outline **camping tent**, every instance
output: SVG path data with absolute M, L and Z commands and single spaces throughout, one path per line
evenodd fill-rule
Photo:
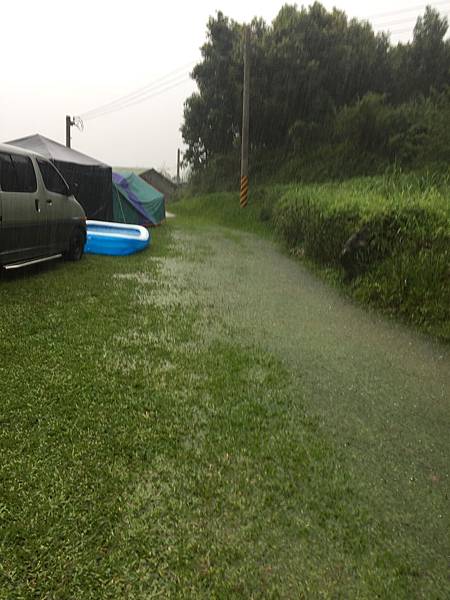
M 135 174 L 131 172 L 122 172 L 122 174 L 113 172 L 112 176 L 113 184 L 113 216 L 115 222 L 120 222 L 144 225 L 150 224 L 155 225 L 161 223 L 165 218 L 165 209 L 164 196 L 154 188 L 141 179 Z
M 8 142 L 6 143 L 37 152 L 50 160 L 63 175 L 77 199 L 83 207 L 89 219 L 111 221 L 113 217 L 112 186 L 112 171 L 111 167 L 92 158 L 38 134 Z

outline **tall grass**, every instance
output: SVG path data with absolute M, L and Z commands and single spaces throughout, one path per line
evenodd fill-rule
M 276 208 L 274 218 L 277 231 L 291 250 L 298 251 L 321 265 L 336 269 L 349 284 L 353 294 L 360 300 L 399 315 L 440 337 L 450 339 L 450 195 L 446 179 L 434 180 L 425 176 L 397 176 L 356 180 L 338 185 L 334 184 L 290 188 Z M 343 251 L 346 246 L 349 259 L 343 272 Z M 353 246 L 346 243 L 355 235 L 360 237 L 353 238 Z
M 251 190 L 249 204 L 244 210 L 240 207 L 238 187 L 235 192 L 203 193 L 191 196 L 188 192 L 181 200 L 172 206 L 178 217 L 194 218 L 197 220 L 211 222 L 228 227 L 243 229 L 266 236 L 272 233 L 272 223 L 274 207 L 279 199 L 289 190 L 289 186 L 274 185 L 270 186 L 262 186 Z

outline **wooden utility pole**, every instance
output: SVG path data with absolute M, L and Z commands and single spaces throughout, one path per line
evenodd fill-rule
M 177 185 L 180 185 L 180 177 L 181 159 L 181 153 L 179 148 L 178 147 L 177 154 L 177 175 L 176 182 L 177 180 Z
M 71 146 L 71 126 L 74 125 L 74 120 L 68 115 L 66 115 L 66 147 L 70 148 Z
M 246 208 L 248 201 L 248 195 L 249 185 L 248 174 L 249 152 L 249 111 L 250 89 L 250 27 L 246 26 L 244 30 L 244 70 L 243 93 L 242 133 L 241 144 L 241 171 L 240 194 L 240 204 L 241 208 Z

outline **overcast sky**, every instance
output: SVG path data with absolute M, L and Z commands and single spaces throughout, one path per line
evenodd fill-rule
M 84 132 L 73 131 L 72 147 L 114 166 L 133 166 L 165 168 L 171 172 L 175 172 L 177 147 L 183 147 L 179 129 L 182 121 L 183 103 L 195 88 L 187 73 L 200 57 L 199 47 L 204 43 L 207 19 L 218 10 L 237 21 L 246 22 L 256 15 L 270 23 L 285 2 L 274 0 L 201 0 L 192 2 L 169 0 L 154 2 L 147 0 L 80 0 L 76 2 L 64 0 L 24 0 L 2 3 L 2 86 L 0 100 L 0 140 L 4 141 L 38 133 L 65 144 L 65 114 L 80 115 L 154 82 L 153 97 L 146 101 L 98 118 L 86 119 Z M 349 15 L 371 20 L 377 29 L 391 29 L 393 41 L 405 41 L 410 37 L 417 15 L 423 11 L 426 4 L 416 0 L 343 0 L 339 2 L 322 2 L 329 9 L 335 5 Z M 450 0 L 429 3 L 447 16 L 450 12 Z

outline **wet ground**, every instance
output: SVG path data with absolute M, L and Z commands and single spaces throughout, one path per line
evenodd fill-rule
M 246 233 L 179 216 L 154 231 L 152 246 L 144 252 L 126 257 L 87 256 L 78 263 L 57 263 L 8 276 L 1 287 L 1 375 L 0 598 L 269 598 L 449 598 L 449 423 L 450 349 L 348 301 L 268 240 Z
M 250 234 L 202 225 L 192 229 L 181 224 L 175 228 L 176 245 L 181 249 L 181 256 L 169 265 L 168 275 L 188 282 L 196 301 L 201 299 L 211 320 L 211 313 L 245 344 L 251 342 L 281 360 L 287 369 L 296 392 L 311 414 L 319 415 L 324 428 L 345 457 L 347 466 L 364 487 L 369 488 L 374 510 L 389 515 L 389 526 L 403 534 L 407 530 L 412 543 L 423 540 L 425 556 L 428 544 L 438 546 L 445 557 L 449 542 L 450 392 L 450 353 L 448 348 L 393 322 L 369 313 L 320 281 L 298 262 L 284 255 L 277 246 Z M 210 335 L 206 319 L 204 336 Z

